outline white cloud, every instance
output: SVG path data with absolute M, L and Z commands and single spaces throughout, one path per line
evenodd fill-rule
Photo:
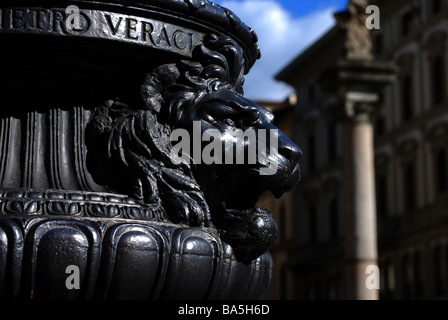
M 215 1 L 232 11 L 257 33 L 262 57 L 257 62 L 246 77 L 245 94 L 248 98 L 260 100 L 284 100 L 292 90 L 288 85 L 273 80 L 275 75 L 302 51 L 316 40 L 334 24 L 333 13 L 337 10 L 333 7 L 311 13 L 299 18 L 295 18 L 275 0 L 245 0 L 241 1 L 227 0 Z

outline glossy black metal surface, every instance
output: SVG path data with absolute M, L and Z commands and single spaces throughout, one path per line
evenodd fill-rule
M 256 140 L 244 142 L 246 152 L 261 139 L 260 130 L 273 131 L 272 116 L 267 110 L 242 96 L 243 77 L 259 56 L 255 33 L 228 10 L 206 1 L 61 1 L 5 1 L 0 8 L 0 38 L 5 55 L 1 87 L 2 99 L 0 134 L 0 299 L 259 299 L 266 298 L 269 292 L 273 265 L 268 250 L 275 240 L 277 234 L 275 222 L 267 209 L 255 207 L 259 194 L 268 189 L 278 196 L 292 189 L 300 178 L 299 159 L 302 151 L 280 132 L 276 133 L 278 146 L 251 164 L 198 163 L 175 162 L 171 134 L 180 129 L 194 136 L 195 124 L 200 124 L 199 135 L 212 128 L 221 135 L 220 141 L 225 147 L 228 131 L 254 129 Z M 79 289 L 67 286 L 68 266 L 76 266 L 79 271 Z M 70 27 L 71 14 L 66 12 L 67 5 L 79 5 L 79 21 L 75 27 Z M 259 174 L 267 163 L 274 163 L 276 170 L 268 175 Z

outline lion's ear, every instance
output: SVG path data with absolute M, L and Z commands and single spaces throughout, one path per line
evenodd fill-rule
M 165 64 L 154 69 L 151 73 L 147 74 L 144 82 L 141 87 L 141 95 L 147 109 L 154 112 L 159 113 L 161 109 L 163 101 L 164 101 L 162 91 L 163 87 L 174 83 L 179 79 L 180 73 L 178 69 L 175 64 Z

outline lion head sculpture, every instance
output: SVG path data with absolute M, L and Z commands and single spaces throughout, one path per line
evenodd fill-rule
M 133 108 L 115 100 L 107 102 L 94 110 L 92 118 L 87 128 L 88 165 L 94 179 L 114 191 L 126 194 L 144 203 L 157 204 L 164 208 L 167 220 L 192 226 L 215 226 L 223 240 L 231 245 L 238 260 L 247 263 L 256 258 L 272 246 L 277 236 L 276 224 L 267 208 L 255 208 L 258 199 L 262 192 L 270 189 L 277 198 L 292 189 L 300 179 L 299 159 L 301 155 L 301 150 L 272 124 L 273 116 L 267 109 L 243 97 L 243 54 L 239 46 L 229 37 L 212 35 L 206 38 L 203 44 L 194 50 L 192 60 L 159 66 L 147 75 L 141 89 L 144 107 Z M 200 128 L 199 137 L 211 131 L 220 134 L 207 141 L 189 141 L 190 147 L 173 152 L 172 132 L 180 129 L 194 135 L 195 125 Z M 196 155 L 190 150 L 203 150 L 212 141 L 220 143 L 222 150 L 216 149 L 214 156 L 231 154 L 230 161 L 218 161 L 207 163 L 195 161 Z M 237 152 L 233 132 L 247 133 L 250 129 L 252 136 L 246 135 L 240 141 L 239 152 L 243 152 L 243 156 L 236 160 Z M 267 148 L 260 154 L 260 140 Z M 273 163 L 275 170 L 263 174 Z

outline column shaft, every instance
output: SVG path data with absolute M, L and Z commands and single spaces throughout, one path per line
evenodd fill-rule
M 348 270 L 348 298 L 360 300 L 374 300 L 378 299 L 378 290 L 366 288 L 366 280 L 370 274 L 366 274 L 366 268 L 370 265 L 377 265 L 377 227 L 376 218 L 375 185 L 373 137 L 373 127 L 371 123 L 367 121 L 359 122 L 354 121 L 346 125 L 346 142 L 349 148 L 346 161 L 346 173 L 349 180 L 349 185 L 348 195 L 349 205 L 346 213 L 347 223 L 346 223 Z

